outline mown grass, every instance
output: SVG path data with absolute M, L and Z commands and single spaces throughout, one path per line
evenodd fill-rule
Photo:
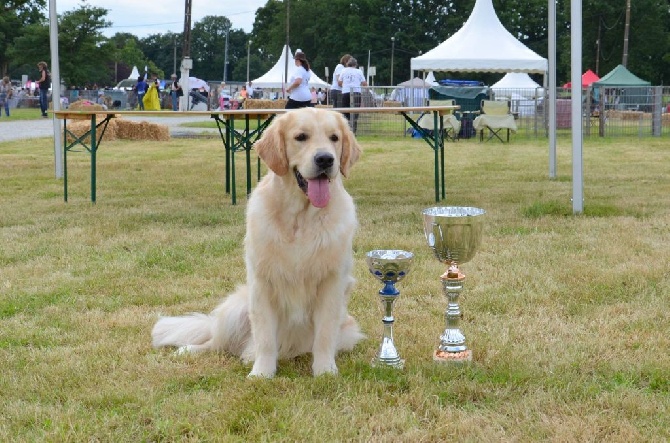
M 424 242 L 420 212 L 434 203 L 432 152 L 420 139 L 362 137 L 364 155 L 345 184 L 357 202 L 360 225 L 354 246 L 358 284 L 349 308 L 369 336 L 351 352 L 338 356 L 340 376 L 311 378 L 309 356 L 282 362 L 274 380 L 246 380 L 249 367 L 231 356 L 212 353 L 184 357 L 150 347 L 150 330 L 158 315 L 208 310 L 245 278 L 242 239 L 245 207 L 243 169 L 238 171 L 238 205 L 232 205 L 223 185 L 223 156 L 219 140 L 173 140 L 167 143 L 105 142 L 98 154 L 98 203 L 89 203 L 89 157 L 82 152 L 69 155 L 69 204 L 62 201 L 62 181 L 54 178 L 51 140 L 45 139 L 0 144 L 0 362 L 0 441 L 50 441 L 448 441 L 665 441 L 670 439 L 670 330 L 669 305 L 670 221 L 667 141 L 662 139 L 586 140 L 584 151 L 584 215 L 572 215 L 571 148 L 566 141 L 559 141 L 558 178 L 548 180 L 547 147 L 539 142 L 515 139 L 508 145 L 463 141 L 447 145 L 447 199 L 439 204 L 478 206 L 487 210 L 484 243 L 473 260 L 462 267 L 468 278 L 462 300 L 462 327 L 475 356 L 471 366 L 436 366 L 430 355 L 444 327 L 445 302 L 438 277 L 444 271 Z M 395 342 L 406 362 L 402 372 L 369 366 L 381 336 L 380 285 L 366 270 L 364 256 L 369 249 L 400 248 L 415 252 L 416 260 L 409 276 L 398 285 L 402 295 L 396 304 Z

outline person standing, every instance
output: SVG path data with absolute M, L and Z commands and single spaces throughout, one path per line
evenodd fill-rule
M 170 90 L 172 102 L 172 107 L 173 111 L 179 111 L 179 97 L 183 96 L 183 92 L 182 88 L 177 79 L 177 75 L 173 73 L 171 76 L 172 81 Z
M 144 96 L 144 101 L 143 105 L 144 109 L 152 111 L 160 111 L 161 107 L 159 93 L 160 95 L 160 87 L 158 79 L 156 74 L 152 74 L 152 80 L 146 93 Z
M 285 109 L 294 109 L 313 106 L 311 102 L 311 94 L 308 83 L 311 76 L 310 66 L 305 54 L 301 51 L 300 52 L 296 51 L 294 58 L 294 60 L 296 67 L 291 77 L 286 91 L 289 95 Z
M 42 61 L 37 64 L 40 73 L 40 77 L 37 81 L 39 88 L 39 100 L 42 117 L 47 118 L 48 100 L 48 91 L 51 85 L 51 78 L 50 73 L 47 68 L 47 62 Z
M 144 76 L 140 75 L 138 78 L 137 84 L 135 85 L 134 89 L 136 92 L 139 106 L 139 110 L 144 110 L 144 97 L 148 88 L 148 83 L 144 80 Z
M 342 89 L 342 108 L 356 107 L 360 107 L 361 103 L 361 86 L 368 86 L 362 71 L 358 67 L 357 60 L 351 56 L 347 63 L 347 67 L 341 71 L 339 84 Z M 345 117 L 349 120 L 350 126 L 355 135 L 357 129 L 358 113 L 344 113 Z
M 340 81 L 340 77 L 341 71 L 345 68 L 347 63 L 352 56 L 349 54 L 344 54 L 341 58 L 339 64 L 335 68 L 333 75 L 333 80 L 331 85 L 330 94 L 330 103 L 333 107 L 337 108 L 342 107 L 341 95 L 342 91 L 339 81 Z
M 249 81 L 246 90 L 247 88 L 247 98 L 254 98 L 254 89 L 251 81 Z
M 12 97 L 13 93 L 13 88 L 10 80 L 8 76 L 5 76 L 0 83 L 0 117 L 1 115 L 2 107 L 4 107 L 7 118 L 10 116 L 9 105 L 9 101 Z

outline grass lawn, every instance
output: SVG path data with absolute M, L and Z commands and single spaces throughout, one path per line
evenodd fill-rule
M 546 142 L 513 138 L 511 145 L 465 141 L 447 144 L 447 197 L 440 205 L 476 206 L 487 210 L 483 244 L 475 258 L 461 267 L 467 278 L 461 302 L 462 329 L 475 356 L 469 366 L 437 365 L 431 357 L 444 326 L 445 301 L 438 276 L 445 270 L 425 244 L 420 210 L 434 205 L 432 152 L 422 140 L 408 138 L 361 137 L 364 154 L 345 183 L 357 203 L 360 226 L 354 245 L 358 284 L 349 307 L 368 337 L 351 352 L 338 356 L 339 376 L 311 377 L 309 356 L 280 363 L 276 379 L 247 380 L 248 367 L 229 355 L 209 353 L 187 357 L 151 348 L 150 331 L 158 315 L 210 310 L 245 278 L 242 243 L 245 205 L 243 168 L 238 169 L 238 205 L 232 206 L 223 186 L 223 158 L 220 140 L 174 140 L 167 142 L 105 142 L 98 153 L 98 203 L 90 204 L 89 156 L 81 152 L 69 155 L 69 203 L 63 203 L 62 180 L 54 178 L 52 140 L 42 139 L 0 144 L 0 394 L 0 442 L 281 441 L 596 441 L 619 442 L 670 440 L 670 275 L 670 193 L 668 140 L 649 138 L 584 140 L 585 214 L 572 216 L 571 147 L 568 140 L 558 140 L 558 178 L 549 180 Z M 404 371 L 370 367 L 382 334 L 379 282 L 368 273 L 363 256 L 371 249 L 405 249 L 415 253 L 415 263 L 407 278 L 397 285 L 402 294 L 395 305 L 395 342 L 406 364 Z
M 11 116 L 7 117 L 4 112 L 4 107 L 2 113 L 2 117 L 0 117 L 0 122 L 8 121 L 27 120 L 35 120 L 41 118 L 41 112 L 39 108 L 16 108 L 10 109 L 10 115 Z

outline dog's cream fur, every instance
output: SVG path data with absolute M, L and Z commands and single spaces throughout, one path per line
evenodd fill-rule
M 313 354 L 312 374 L 337 373 L 335 357 L 338 350 L 351 350 L 363 336 L 356 322 L 347 312 L 347 304 L 354 284 L 352 248 L 353 237 L 357 224 L 353 200 L 343 187 L 342 179 L 359 157 L 361 149 L 342 114 L 309 107 L 284 113 L 274 121 L 254 147 L 270 170 L 253 191 L 248 201 L 245 244 L 247 283 L 229 296 L 210 314 L 193 314 L 181 317 L 161 317 L 152 330 L 153 346 L 179 346 L 184 351 L 216 350 L 230 352 L 254 364 L 249 376 L 272 377 L 275 373 L 278 359 L 290 358 L 309 352 Z M 306 182 L 314 189 L 304 190 Z M 320 176 L 322 181 L 309 180 Z

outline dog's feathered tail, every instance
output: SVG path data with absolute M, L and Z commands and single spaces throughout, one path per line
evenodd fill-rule
M 202 345 L 212 340 L 212 327 L 215 320 L 211 315 L 196 313 L 184 316 L 176 317 L 161 317 L 155 325 L 152 331 L 152 343 L 155 348 L 170 346 L 178 346 Z
M 226 351 L 238 356 L 246 356 L 248 341 L 251 334 L 248 313 L 247 294 L 246 287 L 240 287 L 237 291 L 226 298 L 224 302 L 209 314 L 195 313 L 177 317 L 161 317 L 154 326 L 152 332 L 152 343 L 155 348 L 174 346 L 193 352 L 205 350 L 220 351 Z

